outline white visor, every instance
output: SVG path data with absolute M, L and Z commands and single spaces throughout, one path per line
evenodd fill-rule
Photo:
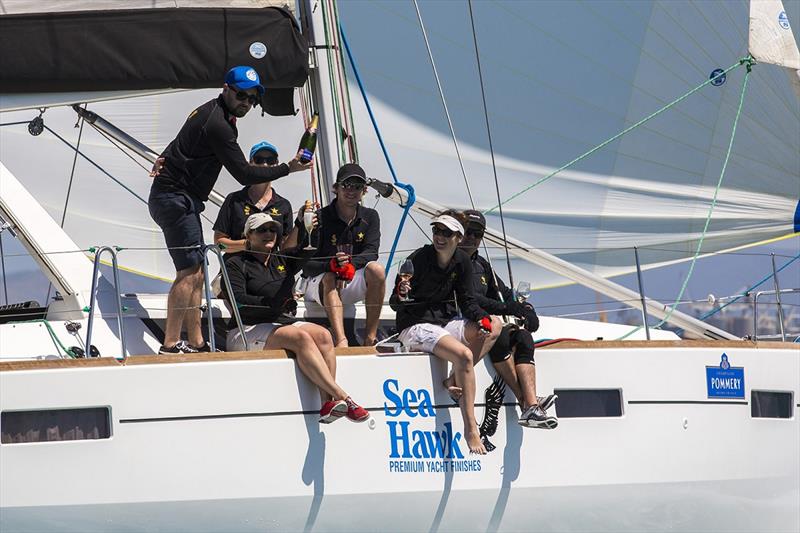
M 463 227 L 459 221 L 453 217 L 448 215 L 443 215 L 435 218 L 431 221 L 431 225 L 437 224 L 441 224 L 453 231 L 459 233 L 463 236 L 465 232 Z

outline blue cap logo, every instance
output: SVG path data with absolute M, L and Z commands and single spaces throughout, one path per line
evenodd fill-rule
M 225 83 L 230 86 L 233 86 L 241 90 L 245 90 L 253 88 L 257 88 L 260 94 L 264 94 L 264 88 L 260 83 L 260 79 L 258 74 L 255 69 L 249 66 L 238 66 L 229 70 L 225 76 Z

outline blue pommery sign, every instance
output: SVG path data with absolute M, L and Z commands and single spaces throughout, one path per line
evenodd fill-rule
M 731 367 L 727 354 L 723 353 L 721 357 L 721 363 L 717 366 L 706 366 L 707 394 L 709 398 L 744 398 L 745 383 L 743 367 Z

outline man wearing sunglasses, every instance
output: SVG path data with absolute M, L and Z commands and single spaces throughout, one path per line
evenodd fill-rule
M 554 429 L 558 423 L 557 418 L 547 415 L 546 410 L 553 406 L 557 398 L 554 394 L 543 397 L 536 396 L 536 374 L 534 358 L 534 342 L 531 333 L 539 328 L 539 320 L 533 307 L 529 302 L 518 302 L 513 293 L 493 271 L 488 261 L 478 253 L 484 234 L 486 226 L 485 218 L 481 212 L 474 210 L 467 210 L 463 213 L 467 219 L 465 234 L 460 246 L 471 257 L 473 276 L 474 295 L 480 307 L 493 315 L 515 316 L 523 320 L 522 327 L 512 323 L 506 324 L 489 352 L 490 357 L 496 370 L 511 389 L 520 403 L 522 410 L 518 423 L 524 427 L 548 429 Z
M 377 211 L 360 205 L 367 190 L 367 176 L 358 164 L 348 163 L 339 168 L 333 190 L 335 194 L 334 200 L 320 212 L 320 229 L 312 233 L 312 242 L 316 242 L 318 249 L 314 259 L 310 260 L 304 267 L 304 276 L 310 278 L 304 298 L 324 306 L 331 325 L 335 346 L 348 346 L 343 321 L 343 306 L 365 300 L 366 308 L 366 325 L 363 344 L 369 347 L 375 343 L 385 290 L 385 268 L 377 262 L 380 243 L 380 221 Z
M 254 68 L 238 65 L 227 72 L 221 94 L 191 112 L 175 139 L 166 147 L 154 170 L 155 178 L 152 184 L 148 203 L 151 216 L 161 228 L 176 270 L 176 277 L 169 294 L 164 344 L 160 347 L 160 353 L 173 354 L 208 351 L 209 347 L 202 334 L 199 307 L 203 282 L 201 265 L 203 261 L 203 239 L 200 215 L 223 166 L 236 180 L 245 185 L 269 182 L 294 172 L 310 168 L 310 164 L 300 163 L 298 155 L 288 163 L 272 166 L 249 164 L 238 144 L 237 119 L 245 116 L 260 99 L 264 89 Z M 187 329 L 188 343 L 180 340 L 182 325 Z
M 284 249 L 297 247 L 298 229 L 302 227 L 303 207 L 298 215 L 298 219 L 293 222 L 293 212 L 291 204 L 288 200 L 277 193 L 270 181 L 246 186 L 239 190 L 227 195 L 220 209 L 213 227 L 215 244 L 224 245 L 226 254 L 244 250 L 245 239 L 234 238 L 243 234 L 245 222 L 250 215 L 260 212 L 269 215 L 272 219 L 281 223 L 283 240 L 280 244 Z M 250 151 L 250 164 L 275 168 L 279 163 L 278 148 L 266 141 L 261 141 L 253 146 Z

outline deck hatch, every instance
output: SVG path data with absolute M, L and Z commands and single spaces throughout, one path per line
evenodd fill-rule
M 5 445 L 9 444 L 85 440 L 108 439 L 111 435 L 110 409 L 106 407 L 92 407 L 90 408 L 50 409 L 18 411 L 5 411 L 0 414 L 0 443 Z
M 582 418 L 605 417 L 621 417 L 623 413 L 622 402 L 622 389 L 557 389 L 553 392 L 559 396 L 556 405 L 556 413 L 559 418 Z
M 793 395 L 791 391 L 773 391 L 751 390 L 751 416 L 754 418 L 780 418 L 787 419 L 792 418 L 793 412 Z

